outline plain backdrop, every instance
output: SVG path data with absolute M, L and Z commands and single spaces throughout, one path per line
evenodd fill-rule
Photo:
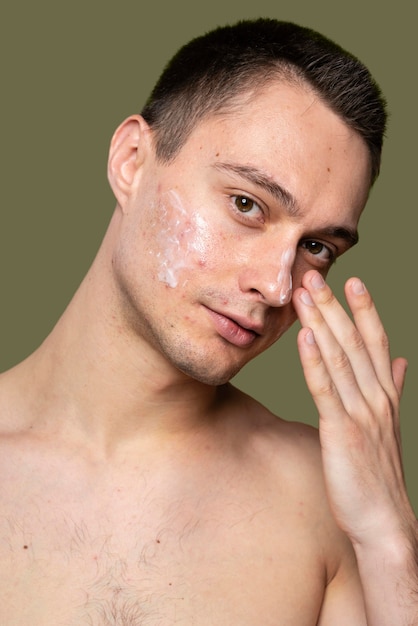
M 385 4 L 380 1 L 320 2 L 293 0 L 289 2 L 256 1 L 164 2 L 74 0 L 70 2 L 39 0 L 3 0 L 0 10 L 1 107 L 0 124 L 1 185 L 2 201 L 0 216 L 1 322 L 0 370 L 8 368 L 26 356 L 43 340 L 59 317 L 94 257 L 115 204 L 106 180 L 107 149 L 114 129 L 128 115 L 138 112 L 167 60 L 186 41 L 216 26 L 246 18 L 265 16 L 293 21 L 317 29 L 350 50 L 368 65 L 388 99 L 391 118 L 385 146 L 382 172 L 360 225 L 360 245 L 338 261 L 328 281 L 341 296 L 343 283 L 350 275 L 359 275 L 373 293 L 391 339 L 393 355 L 406 355 L 410 364 L 402 408 L 402 423 L 407 481 L 414 506 L 418 510 L 417 401 L 417 351 L 415 277 L 416 255 L 416 63 L 417 53 L 416 22 L 413 4 L 404 0 Z M 305 387 L 295 345 L 297 325 L 275 346 L 248 366 L 236 377 L 235 383 L 283 417 L 317 424 L 316 410 Z

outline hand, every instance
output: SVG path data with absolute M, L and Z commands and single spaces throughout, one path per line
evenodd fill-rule
M 361 281 L 356 278 L 348 279 L 345 288 L 346 299 L 353 315 L 353 322 L 318 273 L 310 270 L 303 278 L 302 287 L 295 291 L 293 302 L 303 328 L 298 335 L 298 347 L 307 384 L 319 412 L 319 428 L 325 478 L 331 508 L 338 524 L 354 543 L 384 541 L 415 525 L 415 518 L 406 493 L 401 456 L 399 406 L 407 365 L 406 359 L 400 358 L 391 361 L 387 337 L 371 297 Z

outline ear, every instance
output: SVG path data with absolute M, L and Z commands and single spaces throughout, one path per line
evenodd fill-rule
M 141 116 L 137 115 L 133 115 L 128 118 L 118 127 L 113 136 L 110 146 L 108 164 L 108 177 L 110 185 L 120 207 L 124 209 L 132 189 L 132 186 L 151 146 L 151 132 L 149 126 Z

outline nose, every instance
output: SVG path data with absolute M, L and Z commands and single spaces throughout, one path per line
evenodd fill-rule
M 295 253 L 292 248 L 288 248 L 281 253 L 278 261 L 276 254 L 274 259 L 268 257 L 264 262 L 260 260 L 255 260 L 251 267 L 243 269 L 240 282 L 241 289 L 246 293 L 250 292 L 257 295 L 258 298 L 270 306 L 275 307 L 280 307 L 284 306 L 290 302 L 292 297 L 292 274 L 295 258 Z

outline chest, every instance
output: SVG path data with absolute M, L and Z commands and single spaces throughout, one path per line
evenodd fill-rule
M 12 623 L 21 626 L 145 626 L 174 624 L 208 626 L 260 626 L 314 625 L 322 598 L 324 573 L 311 527 L 290 503 L 280 500 L 273 502 L 270 494 L 226 490 L 209 494 L 203 485 L 175 497 L 154 485 L 152 489 L 114 491 L 105 498 L 89 500 L 86 494 L 41 494 L 31 499 L 4 498 L 0 521 L 0 586 L 7 599 L 0 607 L 0 623 Z

